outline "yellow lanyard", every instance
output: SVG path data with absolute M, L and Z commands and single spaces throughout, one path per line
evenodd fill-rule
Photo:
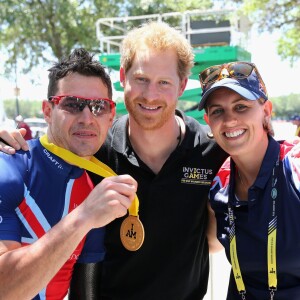
M 278 191 L 276 187 L 278 182 L 279 156 L 276 163 L 273 169 L 272 176 L 272 182 L 271 197 L 272 201 L 270 213 L 270 218 L 268 226 L 268 236 L 267 253 L 268 275 L 268 282 L 270 293 L 270 299 L 272 300 L 274 296 L 274 293 L 277 289 L 277 276 L 276 253 L 276 247 L 277 225 L 276 204 L 276 200 L 278 197 Z M 239 264 L 237 252 L 236 238 L 235 225 L 235 218 L 233 210 L 228 200 L 228 212 L 230 229 L 229 233 L 230 245 L 230 256 L 233 273 L 237 288 L 243 300 L 247 299 L 245 298 L 246 291 Z
M 84 169 L 92 172 L 102 177 L 106 177 L 117 176 L 117 175 L 111 168 L 100 161 L 93 156 L 90 160 L 85 159 L 65 149 L 48 142 L 47 135 L 43 135 L 40 139 L 41 144 L 49 151 L 66 161 L 74 165 Z M 130 215 L 134 216 L 138 216 L 139 204 L 139 200 L 136 194 L 134 200 L 128 210 Z

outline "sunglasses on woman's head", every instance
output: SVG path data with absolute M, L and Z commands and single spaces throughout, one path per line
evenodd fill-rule
M 256 67 L 253 63 L 245 62 L 233 62 L 231 63 L 227 63 L 225 64 L 212 66 L 200 72 L 199 77 L 200 83 L 203 91 L 207 90 L 212 84 L 227 77 L 236 79 L 238 80 L 248 78 L 252 73 L 254 71 L 262 84 L 265 91 L 266 89 L 263 81 Z M 223 72 L 224 69 L 228 73 Z
M 61 95 L 57 96 L 52 96 L 47 99 L 59 107 L 58 108 L 68 112 L 75 115 L 83 111 L 87 105 L 92 114 L 97 117 L 106 114 L 110 113 L 115 106 L 115 102 L 110 99 L 106 98 L 92 98 L 92 99 L 75 96 L 67 95 Z

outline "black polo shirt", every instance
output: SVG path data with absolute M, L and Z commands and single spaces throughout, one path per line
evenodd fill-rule
M 216 144 L 214 140 L 207 138 L 208 127 L 200 124 L 192 118 L 184 116 L 178 110 L 177 114 L 183 118 L 186 125 L 186 133 L 182 142 L 169 157 L 158 174 L 154 174 L 137 156 L 130 145 L 127 134 L 128 116 L 124 116 L 114 122 L 111 134 L 97 156 L 101 161 L 107 164 L 118 174 L 130 174 L 138 181 L 139 215 L 145 230 L 145 238 L 144 243 L 138 251 L 132 252 L 125 249 L 120 240 L 120 226 L 123 218 L 114 221 L 106 227 L 106 240 L 105 244 L 107 252 L 103 267 L 103 271 L 101 283 L 102 294 L 105 299 L 148 300 L 199 300 L 203 298 L 206 292 L 209 272 L 209 259 L 206 235 L 208 214 L 206 206 L 210 185 L 219 168 L 227 156 Z

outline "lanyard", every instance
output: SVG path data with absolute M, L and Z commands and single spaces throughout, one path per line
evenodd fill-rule
M 276 207 L 278 195 L 278 188 L 277 190 L 279 167 L 279 155 L 272 172 L 272 186 L 270 195 L 271 197 L 271 202 L 268 227 L 268 235 L 267 254 L 268 276 L 268 284 L 270 292 L 270 299 L 272 300 L 274 296 L 274 293 L 277 289 L 277 276 L 276 253 L 276 247 L 277 225 L 277 220 Z M 230 230 L 229 229 L 230 249 L 230 255 L 234 278 L 240 295 L 243 300 L 247 299 L 245 298 L 246 291 L 240 268 L 238 259 L 236 242 L 235 221 L 234 211 L 229 201 L 228 202 L 228 210 Z
M 90 160 L 85 159 L 65 149 L 48 142 L 48 138 L 47 135 L 43 135 L 40 139 L 41 144 L 48 150 L 59 157 L 72 164 L 79 167 L 92 172 L 103 177 L 118 176 L 111 168 L 100 161 L 93 156 Z M 137 195 L 136 194 L 134 200 L 128 210 L 130 215 L 134 216 L 138 216 L 139 202 Z

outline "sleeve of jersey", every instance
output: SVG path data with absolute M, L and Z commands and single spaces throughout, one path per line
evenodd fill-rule
M 228 183 L 229 183 L 230 167 L 230 159 L 227 159 L 222 166 L 215 177 L 211 186 L 211 189 L 209 193 L 209 199 L 212 209 L 214 210 L 217 221 L 217 236 L 220 242 L 226 247 L 228 242 L 226 236 L 227 238 L 227 228 L 228 224 L 227 219 L 227 214 L 228 192 L 229 188 Z
M 101 227 L 101 228 L 94 229 L 92 230 L 87 234 L 84 246 L 80 255 L 77 262 L 80 263 L 94 263 L 98 262 L 103 261 L 105 254 L 104 240 L 105 234 L 105 227 Z
M 293 157 L 288 154 L 288 155 L 285 156 L 283 162 L 285 166 L 286 172 L 289 173 L 290 171 L 292 182 L 293 182 L 296 189 L 297 189 L 299 196 L 300 194 L 300 158 Z
M 212 182 L 209 194 L 209 199 L 212 201 L 216 200 L 215 199 L 216 194 L 220 192 L 223 188 L 227 186 L 229 182 L 230 168 L 230 158 L 227 158 L 226 160 L 221 167 Z
M 16 209 L 22 200 L 24 196 L 24 182 L 19 168 L 20 162 L 17 155 L 12 156 L 1 153 L 0 156 L 0 240 L 11 240 L 21 242 L 20 224 L 19 219 L 16 212 Z

